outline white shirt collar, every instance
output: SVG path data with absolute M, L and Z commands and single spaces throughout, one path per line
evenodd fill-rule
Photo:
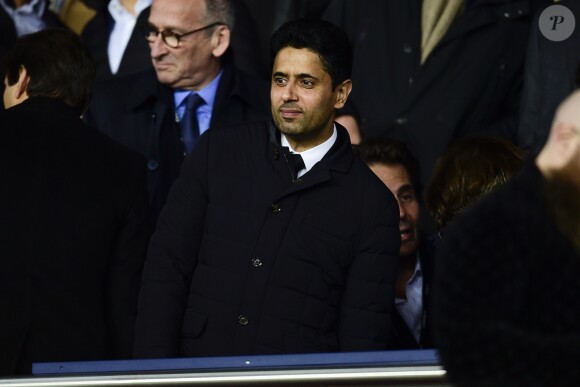
M 121 22 L 123 18 L 137 19 L 138 15 L 146 8 L 150 6 L 153 0 L 137 0 L 134 7 L 135 13 L 134 15 L 129 12 L 121 3 L 120 0 L 111 0 L 108 5 L 108 10 L 111 15 L 116 23 Z
M 298 177 L 302 176 L 315 166 L 315 164 L 319 162 L 335 143 L 337 138 L 337 132 L 335 124 L 333 127 L 333 132 L 329 139 L 322 143 L 312 148 L 302 152 L 297 152 L 293 150 L 288 141 L 286 137 L 282 132 L 281 137 L 281 145 L 284 147 L 288 147 L 291 153 L 295 153 L 301 155 L 305 165 L 305 169 L 298 172 Z

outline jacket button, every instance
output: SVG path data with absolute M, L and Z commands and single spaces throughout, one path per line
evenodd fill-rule
M 239 315 L 238 318 L 238 323 L 243 326 L 244 326 L 248 325 L 249 321 L 247 317 L 248 316 L 243 315 Z
M 394 121 L 399 125 L 403 125 L 407 123 L 408 119 L 405 117 L 403 116 L 398 118 Z
M 263 263 L 261 259 L 257 257 L 257 258 L 252 259 L 252 265 L 257 268 L 261 267 L 263 264 Z
M 281 212 L 281 208 L 279 204 L 272 204 L 271 207 L 271 211 L 274 213 L 279 213 Z
M 158 162 L 156 160 L 152 159 L 153 160 L 149 160 L 147 164 L 147 168 L 151 171 L 153 171 L 157 169 L 158 167 Z
M 412 46 L 408 44 L 405 44 L 403 47 L 403 52 L 407 54 L 411 54 L 412 52 Z

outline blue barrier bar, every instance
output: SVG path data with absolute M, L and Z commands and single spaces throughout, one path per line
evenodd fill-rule
M 272 355 L 218 357 L 186 358 L 102 361 L 68 362 L 34 363 L 32 371 L 34 375 L 46 376 L 53 375 L 95 374 L 143 372 L 170 372 L 181 371 L 196 372 L 244 370 L 253 369 L 257 370 L 272 369 L 299 369 L 323 367 L 380 367 L 403 366 L 430 366 L 439 365 L 439 360 L 435 350 L 405 350 L 401 351 L 388 351 L 306 354 Z

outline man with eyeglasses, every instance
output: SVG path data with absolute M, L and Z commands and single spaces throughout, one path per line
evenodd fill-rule
M 154 71 L 147 71 L 119 80 L 105 82 L 96 87 L 94 99 L 86 116 L 87 122 L 116 140 L 144 154 L 148 160 L 148 183 L 151 203 L 154 213 L 158 216 L 165 203 L 171 185 L 177 177 L 183 160 L 195 145 L 197 137 L 209 128 L 269 117 L 268 83 L 240 71 L 234 67 L 230 45 L 234 23 L 234 7 L 231 0 L 153 0 L 149 18 L 143 33 L 149 45 Z

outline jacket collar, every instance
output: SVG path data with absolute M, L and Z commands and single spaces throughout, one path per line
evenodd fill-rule
M 133 110 L 147 103 L 153 103 L 158 100 L 162 100 L 167 104 L 173 104 L 173 94 L 172 89 L 158 82 L 157 76 L 154 69 L 149 69 L 130 77 L 126 78 L 128 81 L 131 88 L 128 93 L 126 105 L 126 110 Z
M 130 78 L 132 86 L 127 99 L 127 110 L 132 110 L 147 103 L 162 100 L 167 106 L 173 106 L 173 89 L 160 83 L 158 80 L 154 69 L 148 69 Z M 220 116 L 221 111 L 224 107 L 226 101 L 231 98 L 239 98 L 256 110 L 260 110 L 261 106 L 257 106 L 255 97 L 250 94 L 256 87 L 250 84 L 253 78 L 245 75 L 238 75 L 238 71 L 232 65 L 226 64 L 223 68 L 223 74 L 217 89 L 213 116 Z
M 312 175 L 317 174 L 319 170 L 331 170 L 346 174 L 349 170 L 354 159 L 354 155 L 347 130 L 341 125 L 335 122 L 337 133 L 337 137 L 336 141 L 328 152 L 323 157 L 308 173 Z M 269 127 L 269 141 L 271 145 L 272 157 L 275 159 L 279 159 L 281 152 L 281 147 L 280 142 L 281 134 L 279 130 L 271 120 Z
M 254 110 L 258 111 L 262 110 L 262 105 L 259 103 L 262 102 L 268 105 L 269 101 L 259 101 L 255 92 L 257 87 L 268 87 L 265 81 L 243 72 L 237 69 L 226 61 L 226 63 L 223 67 L 223 74 L 216 95 L 216 99 L 214 107 L 220 115 L 219 111 L 223 107 L 228 99 L 238 99 L 244 102 L 244 104 L 251 106 Z

